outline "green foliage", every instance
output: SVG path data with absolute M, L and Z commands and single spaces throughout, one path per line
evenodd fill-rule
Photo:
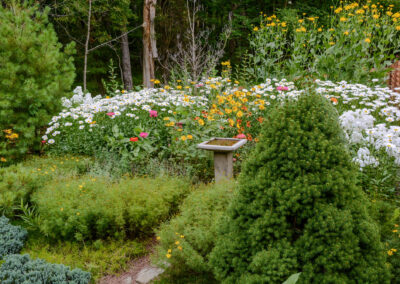
M 293 284 L 297 283 L 298 280 L 301 274 L 301 273 L 302 272 L 291 275 L 285 282 L 282 283 L 285 284 Z
M 88 171 L 90 160 L 90 158 L 66 156 L 57 158 L 49 157 L 40 158 L 38 157 L 34 157 L 22 163 L 4 168 L 0 168 L 0 213 L 10 217 L 14 216 L 21 209 L 20 204 L 29 204 L 31 194 L 51 180 L 55 179 L 64 178 L 67 176 L 76 176 Z
M 70 240 L 98 239 L 110 236 L 117 237 L 150 235 L 153 228 L 168 218 L 170 214 L 176 210 L 180 202 L 190 189 L 189 184 L 182 180 L 178 179 L 162 177 L 155 179 L 138 178 L 134 179 L 126 178 L 117 183 L 113 183 L 109 180 L 102 178 L 83 177 L 78 179 L 70 179 L 55 181 L 37 190 L 32 197 L 32 201 L 37 205 L 37 211 L 41 218 L 41 231 L 51 237 Z
M 43 283 L 62 284 L 66 283 L 77 284 L 87 284 L 90 280 L 90 273 L 78 269 L 70 270 L 70 268 L 60 264 L 51 264 L 41 259 L 32 260 L 28 255 L 10 255 L 5 258 L 5 262 L 0 266 L 0 282 L 5 284 L 22 283 Z
M 310 76 L 315 78 L 362 83 L 369 82 L 374 78 L 384 79 L 389 71 L 388 67 L 396 58 L 400 51 L 398 47 L 399 27 L 395 10 L 381 5 L 377 6 L 369 2 L 365 7 L 357 2 L 351 3 L 344 1 L 337 6 L 323 14 L 311 10 L 311 14 L 304 14 L 300 18 L 295 10 L 290 9 L 280 10 L 280 22 L 273 16 L 261 18 L 260 27 L 254 27 L 254 31 L 250 38 L 251 58 L 253 74 L 253 80 L 262 81 L 271 76 L 285 77 L 291 80 L 303 79 Z
M 385 249 L 388 256 L 387 260 L 390 265 L 392 274 L 392 283 L 400 283 L 400 227 L 399 229 L 400 221 L 400 208 L 391 202 L 383 200 L 376 199 L 372 199 L 368 211 L 380 226 L 381 236 L 382 241 L 385 245 Z
M 214 185 L 203 186 L 192 193 L 186 198 L 180 208 L 180 214 L 172 219 L 171 221 L 162 225 L 158 233 L 160 240 L 160 244 L 157 250 L 158 257 L 161 264 L 165 261 L 171 264 L 171 268 L 167 270 L 167 274 L 170 279 L 174 283 L 186 275 L 196 276 L 196 278 L 207 279 L 208 283 L 215 282 L 212 272 L 212 268 L 208 262 L 208 256 L 214 246 L 217 236 L 218 220 L 225 211 L 233 195 L 234 181 L 224 181 Z
M 38 234 L 30 234 L 28 239 L 22 252 L 23 254 L 27 253 L 34 259 L 39 258 L 51 263 L 62 263 L 73 268 L 79 268 L 91 273 L 93 282 L 95 282 L 103 276 L 117 273 L 128 268 L 129 263 L 135 258 L 145 254 L 145 243 L 139 243 L 134 240 L 110 240 L 104 241 L 98 240 L 92 243 L 83 243 L 57 241 L 53 243 Z
M 74 78 L 74 68 L 71 56 L 73 45 L 67 45 L 63 53 L 52 25 L 48 21 L 47 14 L 48 10 L 40 11 L 35 7 L 19 6 L 15 3 L 8 8 L 0 7 L 0 20 L 1 24 L 0 33 L 0 84 L 0 156 L 2 160 L 2 164 L 12 162 L 30 150 L 40 150 L 40 135 L 41 129 L 61 107 L 61 97 L 67 95 Z
M 116 71 L 116 67 L 115 67 L 112 59 L 110 59 L 110 62 L 108 68 L 109 69 L 108 74 L 108 80 L 106 80 L 102 79 L 102 83 L 105 90 L 106 95 L 110 97 L 114 96 L 116 93 L 116 91 L 120 90 L 123 88 L 122 84 L 118 81 L 118 77 Z
M 24 245 L 24 241 L 27 235 L 27 231 L 18 226 L 14 226 L 10 224 L 8 219 L 4 216 L 0 216 L 0 259 L 7 255 L 12 254 L 18 253 Z
M 378 150 L 370 149 L 371 153 L 376 157 L 379 157 L 379 165 L 377 166 L 370 165 L 363 168 L 360 172 L 360 176 L 359 181 L 364 191 L 369 194 L 371 198 L 376 199 L 390 200 L 393 202 L 397 203 L 398 207 L 400 204 L 400 197 L 398 193 L 400 183 L 399 166 L 394 162 L 394 158 L 389 156 L 386 151 L 382 149 Z
M 361 190 L 356 184 L 357 170 L 352 163 L 338 120 L 337 112 L 326 99 L 318 95 L 303 95 L 296 101 L 289 101 L 271 111 L 264 125 L 260 142 L 243 167 L 239 181 L 238 194 L 234 199 L 225 218 L 221 222 L 221 229 L 219 239 L 210 257 L 216 277 L 224 283 L 281 283 L 291 274 L 302 271 L 299 283 L 350 283 L 355 280 L 364 283 L 389 283 L 389 273 L 383 246 L 380 240 L 379 229 L 367 212 L 368 201 Z

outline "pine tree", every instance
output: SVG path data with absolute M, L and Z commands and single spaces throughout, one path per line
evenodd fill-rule
M 30 6 L 26 4 L 19 6 L 14 0 L 7 6 L 0 5 L 0 120 L 0 155 L 2 162 L 16 158 L 30 150 L 40 147 L 40 129 L 48 123 L 51 117 L 59 111 L 61 106 L 61 97 L 66 96 L 70 90 L 75 74 L 71 55 L 73 46 L 69 45 L 62 51 L 55 32 L 47 17 L 47 11 L 39 11 L 36 6 Z
M 304 95 L 296 101 L 288 101 L 271 112 L 263 127 L 262 137 L 255 150 L 244 166 L 239 181 L 239 192 L 230 206 L 226 218 L 222 221 L 220 236 L 211 256 L 211 262 L 214 267 L 216 277 L 224 283 L 282 283 L 291 273 L 302 272 L 298 283 L 389 283 L 389 273 L 385 263 L 385 254 L 380 240 L 378 226 L 372 221 L 366 209 L 367 201 L 362 191 L 356 184 L 357 169 L 353 165 L 347 149 L 336 111 L 327 99 L 318 95 Z

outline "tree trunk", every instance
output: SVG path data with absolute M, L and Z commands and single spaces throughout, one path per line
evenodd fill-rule
M 154 62 L 154 58 L 158 58 L 157 52 L 155 36 L 154 22 L 155 16 L 155 7 L 157 0 L 144 0 L 143 20 L 144 18 L 143 27 L 144 29 L 143 34 L 143 83 L 144 87 L 150 88 L 154 86 L 153 82 L 150 80 L 155 78 Z
M 84 63 L 83 80 L 83 87 L 84 91 L 86 91 L 87 75 L 87 60 L 89 51 L 90 28 L 91 30 L 91 14 L 92 4 L 92 0 L 89 0 L 88 20 L 87 23 L 87 33 L 85 45 Z
M 129 47 L 128 34 L 124 34 L 121 38 L 122 61 L 123 78 L 124 86 L 125 90 L 133 90 L 132 74 L 131 70 L 130 53 Z M 124 29 L 122 33 L 126 33 L 126 29 Z

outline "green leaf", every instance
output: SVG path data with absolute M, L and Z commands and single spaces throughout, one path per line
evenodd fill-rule
M 282 283 L 284 284 L 293 284 L 297 282 L 301 273 L 301 272 L 294 274 L 289 277 L 285 282 Z

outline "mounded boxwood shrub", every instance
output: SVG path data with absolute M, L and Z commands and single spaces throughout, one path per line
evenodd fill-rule
M 90 273 L 77 269 L 72 270 L 68 267 L 61 264 L 51 264 L 41 259 L 32 260 L 27 254 L 23 255 L 18 255 L 14 254 L 5 257 L 5 261 L 0 268 L 0 283 L 4 284 L 27 283 L 37 283 L 66 284 L 64 283 L 73 284 L 87 284 L 90 280 Z
M 9 217 L 13 216 L 16 207 L 20 204 L 22 199 L 24 204 L 29 203 L 31 194 L 39 188 L 43 187 L 49 181 L 62 177 L 79 175 L 87 171 L 89 166 L 90 161 L 88 158 L 67 156 L 55 158 L 47 157 L 41 158 L 35 157 L 22 163 L 4 168 L 0 168 L 0 214 L 3 214 Z
M 5 216 L 1 216 L 0 219 L 0 259 L 3 259 L 4 256 L 17 253 L 22 249 L 25 240 L 27 236 L 27 231 L 19 226 L 15 226 L 9 223 L 9 220 Z
M 221 224 L 221 229 L 216 246 L 210 256 L 216 278 L 225 283 L 282 283 L 291 273 L 302 272 L 298 283 L 389 283 L 389 275 L 384 248 L 381 242 L 378 227 L 367 213 L 368 200 L 356 184 L 357 170 L 350 158 L 336 112 L 328 100 L 318 95 L 303 95 L 298 101 L 289 101 L 270 112 L 263 127 L 262 136 L 254 151 L 243 167 L 239 180 L 238 192 Z
M 162 177 L 156 179 L 138 178 L 126 178 L 117 183 L 105 179 L 86 177 L 56 181 L 37 190 L 31 199 L 36 205 L 41 218 L 41 231 L 51 237 L 71 240 L 94 239 L 105 238 L 109 236 L 117 237 L 147 235 L 152 234 L 154 228 L 169 217 L 177 208 L 181 201 L 190 190 L 190 184 L 181 179 Z
M 233 195 L 234 181 L 225 181 L 223 182 L 209 186 L 203 186 L 197 189 L 188 196 L 180 207 L 180 214 L 176 216 L 167 223 L 163 224 L 157 234 L 160 239 L 160 244 L 157 249 L 157 253 L 161 264 L 167 262 L 171 264 L 170 268 L 168 271 L 171 277 L 177 277 L 181 280 L 184 275 L 196 275 L 205 279 L 204 282 L 210 283 L 214 278 L 208 257 L 215 244 L 218 228 L 218 220 L 225 211 Z

